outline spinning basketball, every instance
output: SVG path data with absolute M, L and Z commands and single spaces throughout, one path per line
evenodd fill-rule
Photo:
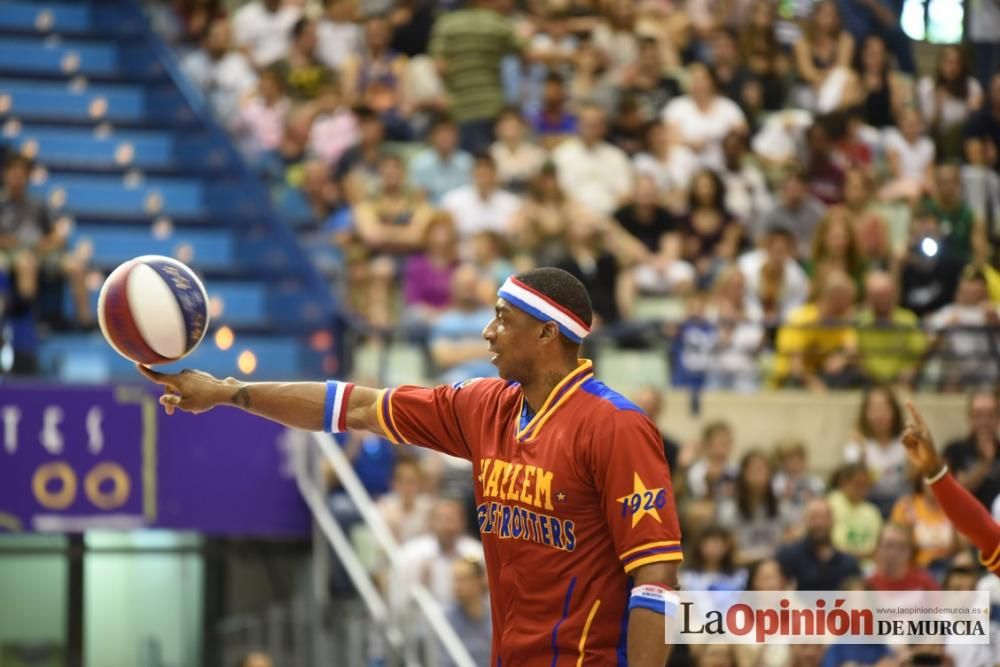
M 97 307 L 100 327 L 108 343 L 125 358 L 144 364 L 158 364 L 176 361 L 190 354 L 203 339 L 208 325 L 207 296 L 204 286 L 192 270 L 181 262 L 168 257 L 149 255 L 139 257 L 123 263 L 113 271 L 102 286 Z

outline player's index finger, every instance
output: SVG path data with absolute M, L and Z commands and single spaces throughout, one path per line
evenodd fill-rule
M 152 370 L 152 369 L 142 364 L 136 364 L 137 370 L 148 379 L 153 382 L 161 385 L 165 385 L 170 383 L 172 376 Z
M 926 427 L 926 423 L 923 418 L 921 414 L 913 404 L 911 401 L 907 400 L 906 405 L 916 425 L 920 427 Z

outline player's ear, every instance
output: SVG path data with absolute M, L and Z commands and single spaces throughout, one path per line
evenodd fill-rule
M 550 321 L 542 324 L 539 335 L 539 341 L 544 344 L 546 344 L 557 341 L 560 335 L 560 332 L 557 324 Z

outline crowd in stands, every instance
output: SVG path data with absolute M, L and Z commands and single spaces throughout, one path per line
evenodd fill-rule
M 676 385 L 751 391 L 761 386 L 839 388 L 890 382 L 950 390 L 993 382 L 999 373 L 994 337 L 1000 281 L 995 265 L 1000 199 L 1000 77 L 996 61 L 1000 14 L 988 3 L 969 3 L 972 43 L 940 46 L 918 60 L 893 2 L 690 2 L 683 12 L 674 3 L 601 0 L 404 0 L 326 0 L 321 7 L 288 0 L 253 0 L 228 13 L 219 2 L 175 2 L 171 29 L 185 68 L 271 190 L 280 216 L 298 230 L 360 329 L 417 331 L 428 340 L 472 338 L 488 315 L 496 285 L 511 272 L 542 264 L 564 267 L 590 288 L 599 330 L 639 345 L 651 334 L 636 325 L 673 303 L 670 326 L 652 332 L 672 339 L 671 380 Z M 484 359 L 473 350 L 435 365 L 443 378 Z

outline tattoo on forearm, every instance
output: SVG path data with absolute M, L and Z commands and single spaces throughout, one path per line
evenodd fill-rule
M 250 398 L 249 389 L 246 384 L 240 384 L 238 389 L 230 398 L 230 403 L 244 409 L 248 409 L 251 403 Z

